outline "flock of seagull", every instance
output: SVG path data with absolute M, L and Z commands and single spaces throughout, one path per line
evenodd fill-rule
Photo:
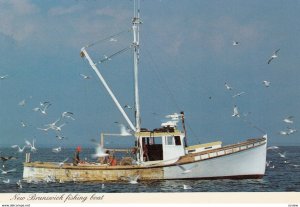
M 43 131 L 46 133 L 51 130 L 55 132 L 56 137 L 58 140 L 62 140 L 66 138 L 66 137 L 62 135 L 62 127 L 66 125 L 67 121 L 65 120 L 74 120 L 76 119 L 72 116 L 75 115 L 71 112 L 67 111 L 61 113 L 60 117 L 53 122 L 48 124 L 45 124 L 44 127 L 38 127 L 35 129 Z M 11 148 L 16 149 L 15 154 L 19 154 L 20 155 L 24 153 L 25 151 L 29 150 L 29 151 L 34 153 L 38 150 L 35 144 L 36 144 L 36 139 L 32 139 L 32 142 L 25 138 L 25 144 L 21 145 L 16 144 L 11 146 Z M 6 162 L 10 160 L 15 160 L 19 158 L 16 156 L 7 156 L 1 155 L 0 158 L 2 162 L 2 169 L 0 169 L 2 175 L 6 175 L 11 173 L 16 172 L 16 168 L 10 169 L 6 169 Z M 49 102 L 47 101 L 43 102 L 40 102 L 38 106 L 32 109 L 33 112 L 39 113 L 43 116 L 49 115 L 48 114 L 48 110 L 51 105 L 53 105 Z M 60 147 L 53 148 L 52 151 L 54 153 L 59 153 L 62 149 L 61 145 Z M 26 104 L 26 100 L 24 99 L 17 104 L 21 107 L 24 107 Z M 11 182 L 12 181 L 8 178 L 2 178 L 2 182 L 7 184 Z M 24 128 L 30 126 L 27 124 L 23 121 L 21 121 L 21 127 Z M 16 185 L 20 188 L 22 188 L 22 185 L 21 180 L 17 180 Z M 7 75 L 3 76 L 1 76 L 1 79 L 5 79 L 9 76 Z
M 277 133 L 281 135 L 286 136 L 294 134 L 297 130 L 294 128 L 292 126 L 294 122 L 294 116 L 287 116 L 282 120 L 286 125 L 287 123 L 286 130 L 282 130 Z M 278 146 L 272 146 L 267 148 L 267 150 L 274 150 L 280 157 L 280 158 L 284 159 L 283 163 L 288 164 L 289 164 L 295 168 L 300 167 L 300 165 L 291 164 L 286 158 L 286 152 L 281 152 Z M 270 57 L 267 62 L 267 64 L 270 64 L 274 59 L 278 58 L 278 54 L 280 50 L 281 49 L 276 49 Z M 237 118 L 241 117 L 241 115 L 238 109 L 237 105 L 234 105 L 233 110 L 232 117 L 237 117 Z M 272 161 L 267 161 L 266 163 L 266 167 L 271 168 L 275 168 L 275 165 L 270 163 L 272 163 Z M 265 87 L 270 87 L 271 83 L 270 81 L 264 80 L 262 82 Z M 225 82 L 225 88 L 230 91 L 234 90 L 233 89 L 229 84 Z M 232 96 L 234 98 L 246 93 L 242 91 L 242 92 L 237 93 Z M 233 41 L 232 45 L 234 46 L 238 46 L 240 42 L 234 41 Z M 245 114 L 242 115 L 246 116 Z
M 296 132 L 297 131 L 295 128 L 291 128 L 291 126 L 287 126 L 287 130 L 282 130 L 278 133 L 281 135 L 285 136 L 290 135 Z M 278 58 L 278 54 L 280 50 L 280 48 L 273 52 L 273 53 L 270 57 L 267 62 L 267 64 L 270 64 L 274 59 Z M 232 117 L 241 117 L 241 115 L 237 106 L 236 104 L 235 106 L 234 104 Z M 293 116 L 287 116 L 287 117 L 283 119 L 283 123 L 284 122 L 288 124 L 293 124 Z M 232 98 L 235 98 L 240 96 L 246 93 L 247 92 L 242 91 L 237 93 L 236 92 L 233 96 L 232 94 Z M 271 82 L 267 80 L 263 80 L 262 82 L 265 87 L 269 87 L 271 86 Z M 225 82 L 225 87 L 228 91 L 232 91 L 235 89 L 229 85 L 229 84 Z M 232 45 L 236 47 L 237 46 L 241 43 L 237 41 L 233 41 Z

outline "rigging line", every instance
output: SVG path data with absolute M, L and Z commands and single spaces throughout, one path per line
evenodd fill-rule
M 166 81 L 164 81 L 158 70 L 153 70 L 158 78 L 159 80 L 159 82 L 164 83 L 165 87 L 168 90 L 166 90 L 169 96 L 172 100 L 172 103 L 174 103 L 176 108 L 178 109 L 176 110 L 182 111 L 178 104 L 177 103 L 175 98 L 173 94 L 170 89 L 166 83 Z M 152 55 L 146 47 L 145 50 L 148 54 L 150 58 L 153 63 L 154 67 L 157 69 L 158 67 Z M 188 123 L 185 123 L 185 124 L 189 129 L 192 134 L 195 138 L 198 137 L 191 127 Z
M 106 57 L 98 62 L 98 63 L 102 63 L 108 60 L 111 60 L 111 58 L 117 55 L 127 51 L 128 50 L 133 46 L 131 45 L 127 47 L 122 49 L 123 50 L 117 51 L 119 52 L 114 53 L 111 55 Z
M 125 30 L 110 36 L 99 40 L 89 44 L 86 46 L 84 47 L 87 48 L 91 47 L 99 43 L 103 42 L 112 38 L 115 37 L 119 36 L 124 33 L 129 32 L 131 31 L 131 27 L 130 29 Z
M 243 121 L 248 124 L 252 127 L 256 129 L 264 134 L 267 134 L 266 131 L 265 131 L 262 129 L 253 124 L 251 121 L 246 120 L 246 118 L 242 118 Z

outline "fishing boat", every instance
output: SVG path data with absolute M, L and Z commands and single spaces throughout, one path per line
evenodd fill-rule
M 141 21 L 139 7 L 139 3 L 134 0 L 134 14 L 132 25 L 133 40 L 131 47 L 133 51 L 134 73 L 134 95 L 135 124 L 131 121 L 99 70 L 98 65 L 92 59 L 88 52 L 89 46 L 83 47 L 80 52 L 80 56 L 86 60 L 94 71 L 131 129 L 127 136 L 132 136 L 135 140 L 134 145 L 128 149 L 109 149 L 109 152 L 115 152 L 124 153 L 124 155 L 114 162 L 107 161 L 108 154 L 104 154 L 101 161 L 97 162 L 81 162 L 77 164 L 64 162 L 65 163 L 35 161 L 31 163 L 30 154 L 26 154 L 26 159 L 24 163 L 23 179 L 29 181 L 50 180 L 60 182 L 75 181 L 123 181 L 132 178 L 143 181 L 152 180 L 191 179 L 222 179 L 226 178 L 235 179 L 244 179 L 248 178 L 257 179 L 261 178 L 265 175 L 267 144 L 267 135 L 255 138 L 250 138 L 242 142 L 223 146 L 221 141 L 217 141 L 188 146 L 187 141 L 184 112 L 180 112 L 165 116 L 168 120 L 164 122 L 157 129 L 149 130 L 141 127 L 141 120 L 139 98 L 138 76 L 140 39 L 139 34 Z M 104 144 L 105 137 L 110 136 L 115 136 L 116 134 L 102 132 L 100 137 L 99 146 L 103 149 L 108 149 Z

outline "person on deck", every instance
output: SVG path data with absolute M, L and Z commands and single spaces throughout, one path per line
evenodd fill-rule
M 80 156 L 81 148 L 79 145 L 76 149 L 73 160 L 73 165 L 77 166 L 80 161 Z
M 116 166 L 117 165 L 117 161 L 114 155 L 115 154 L 110 154 L 109 157 L 109 164 L 112 166 Z
M 143 157 L 144 161 L 149 161 L 148 150 L 148 149 L 147 145 L 143 143 Z

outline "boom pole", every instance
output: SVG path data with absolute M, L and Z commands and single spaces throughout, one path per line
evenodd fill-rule
M 92 60 L 87 52 L 86 48 L 84 46 L 81 50 L 81 57 L 85 57 L 88 61 L 93 70 L 95 71 L 100 80 L 111 97 L 119 110 L 129 125 L 131 129 L 135 132 L 136 132 L 136 128 L 130 120 L 124 110 L 121 106 L 117 99 L 111 90 L 103 77 L 100 72 L 96 65 Z

